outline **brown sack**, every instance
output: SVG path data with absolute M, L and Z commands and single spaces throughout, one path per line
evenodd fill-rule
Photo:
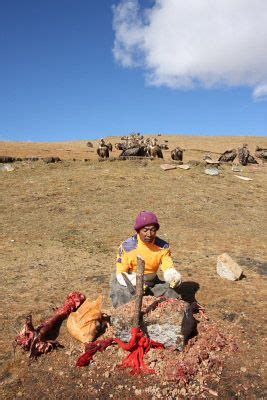
M 98 295 L 100 296 L 94 301 L 88 299 L 80 306 L 76 312 L 72 312 L 69 316 L 67 322 L 67 327 L 70 334 L 76 339 L 84 343 L 94 341 L 97 335 L 101 317 L 102 315 L 101 309 L 102 305 L 102 295 Z

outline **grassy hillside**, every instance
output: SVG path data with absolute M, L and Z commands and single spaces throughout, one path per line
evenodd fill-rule
M 117 370 L 109 377 L 95 365 L 81 370 L 75 369 L 74 363 L 79 353 L 79 345 L 71 339 L 64 324 L 59 338 L 66 348 L 47 355 L 28 366 L 26 355 L 19 349 L 14 363 L 12 353 L 12 342 L 26 315 L 32 312 L 36 324 L 51 313 L 52 307 L 62 304 L 67 293 L 79 289 L 92 299 L 102 292 L 104 296 L 104 310 L 108 312 L 110 308 L 108 292 L 110 275 L 114 270 L 116 251 L 121 241 L 132 234 L 134 220 L 139 210 L 150 209 L 158 215 L 161 227 L 158 235 L 170 242 L 177 269 L 181 271 L 185 282 L 197 282 L 199 287 L 196 297 L 205 307 L 210 318 L 220 324 L 222 330 L 235 336 L 239 349 L 225 364 L 221 380 L 215 388 L 221 398 L 232 398 L 240 391 L 240 398 L 263 398 L 263 382 L 264 346 L 263 331 L 265 312 L 263 301 L 266 269 L 266 166 L 246 166 L 239 175 L 251 177 L 253 181 L 243 181 L 236 178 L 230 166 L 223 165 L 219 176 L 205 176 L 203 163 L 188 170 L 177 169 L 163 172 L 160 168 L 160 160 L 98 162 L 95 151 L 86 147 L 86 141 L 54 143 L 22 143 L 2 142 L 0 154 L 20 157 L 57 155 L 66 161 L 56 164 L 46 164 L 41 161 L 15 163 L 15 171 L 1 173 L 1 309 L 0 323 L 1 381 L 0 391 L 5 399 L 27 398 L 110 398 L 153 398 L 142 390 L 148 382 Z M 266 138 L 161 136 L 160 141 L 169 140 L 170 148 L 180 145 L 185 149 L 185 160 L 201 160 L 204 152 L 218 153 L 246 142 L 253 151 L 257 145 L 267 147 Z M 243 266 L 245 278 L 237 282 L 224 281 L 216 273 L 216 258 L 225 251 Z M 142 392 L 127 391 L 133 385 Z M 164 152 L 165 160 L 170 161 L 170 152 Z M 89 158 L 90 162 L 72 161 L 73 157 L 78 160 Z M 56 389 L 48 395 L 51 383 Z M 119 138 L 111 137 L 113 145 Z

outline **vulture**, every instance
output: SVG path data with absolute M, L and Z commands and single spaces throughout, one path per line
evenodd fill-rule
M 263 148 L 261 148 L 258 146 L 256 146 L 255 155 L 258 158 L 265 160 L 267 160 L 267 149 Z
M 126 156 L 124 157 L 131 156 L 146 156 L 146 150 L 144 146 L 136 146 L 138 147 L 134 147 L 123 150 L 120 156 L 121 157 Z
M 171 156 L 172 160 L 178 161 L 182 161 L 183 159 L 183 151 L 180 147 L 176 147 L 175 149 L 171 151 Z
M 238 158 L 241 165 L 246 166 L 248 163 L 257 164 L 257 163 L 256 159 L 252 156 L 248 149 L 247 144 L 243 144 L 242 148 L 238 148 Z
M 97 153 L 100 158 L 109 158 L 109 150 L 107 146 L 99 146 L 97 150 Z
M 153 146 L 149 146 L 148 149 L 148 153 L 150 157 L 157 158 L 155 157 L 162 158 L 163 160 L 163 155 L 162 150 L 159 145 L 155 145 Z
M 111 153 L 113 150 L 113 146 L 109 141 L 106 145 L 108 148 Z
M 219 157 L 218 161 L 223 162 L 230 162 L 234 161 L 235 157 L 236 159 L 237 153 L 236 149 L 230 149 L 232 150 L 227 150 Z
M 238 148 L 238 159 L 241 165 L 246 166 L 248 162 L 249 151 L 246 144 L 245 144 L 241 147 L 243 148 Z

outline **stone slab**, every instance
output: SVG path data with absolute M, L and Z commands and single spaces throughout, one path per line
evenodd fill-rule
M 168 164 L 161 164 L 160 167 L 162 169 L 165 171 L 175 169 L 178 167 L 176 165 Z

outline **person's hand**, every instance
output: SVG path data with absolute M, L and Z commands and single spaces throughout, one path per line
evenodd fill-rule
M 135 285 L 136 287 L 136 274 L 135 272 L 129 273 L 124 272 L 124 273 L 130 281 L 134 287 Z M 127 285 L 122 274 L 120 273 L 116 275 L 116 278 L 120 285 L 127 287 Z
M 181 279 L 179 280 L 172 280 L 169 284 L 170 288 L 174 288 L 172 289 L 176 288 L 181 284 L 182 280 Z
M 169 283 L 169 286 L 172 288 L 176 288 L 181 284 L 182 280 L 181 274 L 174 268 L 168 268 L 164 273 L 164 278 L 167 283 Z
M 143 288 L 143 292 L 145 295 L 149 287 L 145 282 Z

